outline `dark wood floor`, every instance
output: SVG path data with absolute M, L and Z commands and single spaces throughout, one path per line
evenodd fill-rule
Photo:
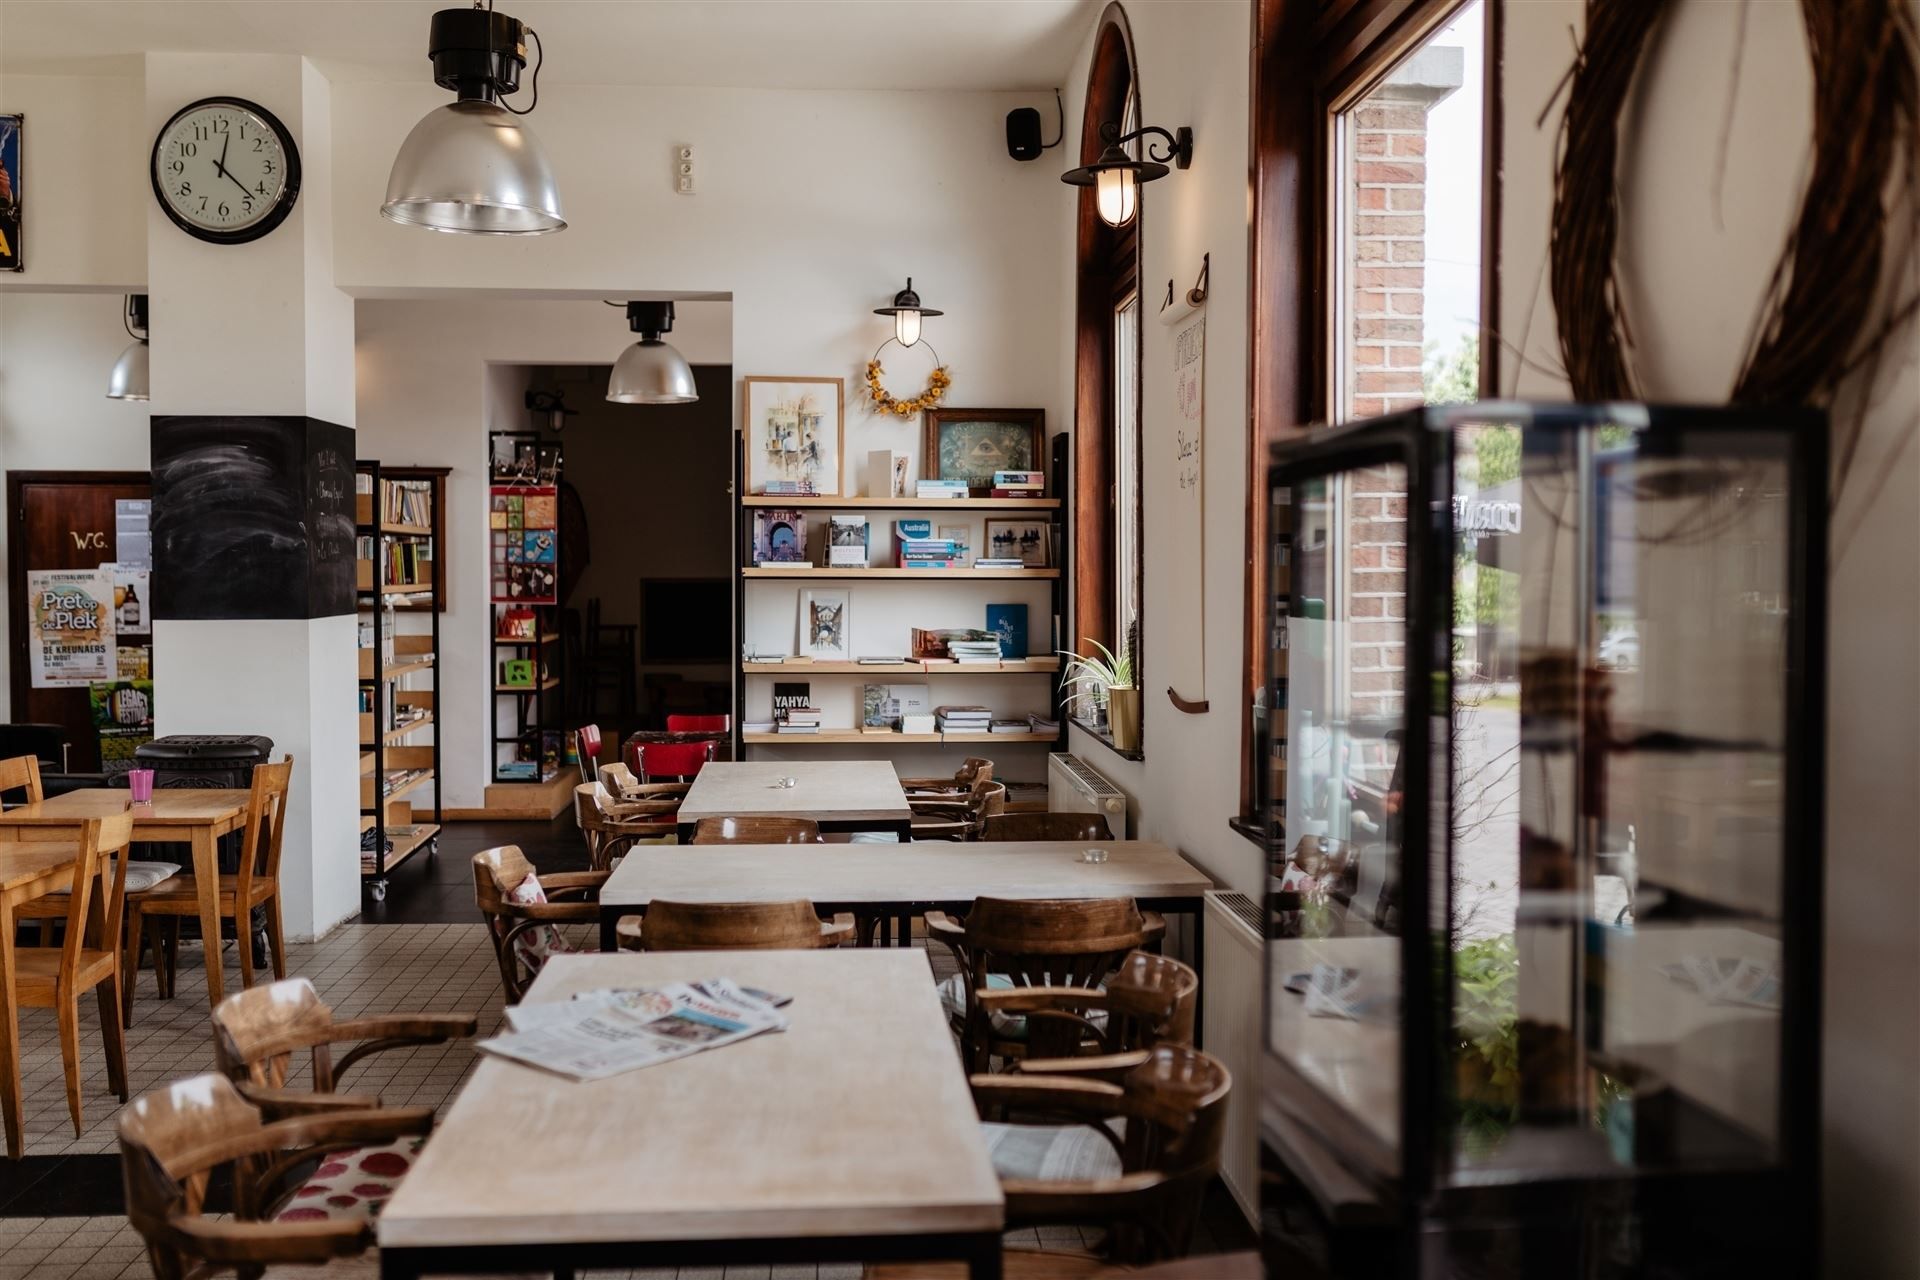
M 376 902 L 363 891 L 361 920 L 370 924 L 477 923 L 470 858 L 477 851 L 500 845 L 518 845 L 538 871 L 584 870 L 587 856 L 580 831 L 570 813 L 550 822 L 459 822 L 446 824 L 440 836 L 438 852 L 430 858 L 418 853 L 390 874 L 386 901 Z

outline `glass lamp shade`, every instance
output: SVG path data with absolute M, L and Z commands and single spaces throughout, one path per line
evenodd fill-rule
M 147 340 L 141 339 L 131 343 L 118 358 L 110 373 L 106 394 L 108 398 L 143 402 L 149 400 L 149 350 Z
M 922 312 L 914 309 L 902 309 L 895 313 L 896 338 L 902 347 L 911 347 L 920 340 L 922 327 Z
M 493 102 L 463 98 L 431 111 L 410 132 L 394 161 L 381 213 L 391 221 L 441 232 L 482 235 L 536 235 L 566 228 L 553 171 L 541 144 L 525 123 Z
M 625 349 L 613 367 L 606 396 L 608 401 L 631 404 L 683 404 L 696 402 L 699 398 L 693 372 L 677 349 L 657 338 L 644 338 Z
M 1137 209 L 1138 197 L 1138 183 L 1135 170 L 1129 166 L 1098 169 L 1095 183 L 1097 212 L 1104 222 L 1113 227 L 1125 226 L 1133 220 Z

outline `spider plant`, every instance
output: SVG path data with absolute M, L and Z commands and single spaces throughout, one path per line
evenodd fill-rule
M 1133 683 L 1133 668 L 1130 654 L 1117 656 L 1098 641 L 1089 640 L 1090 645 L 1099 650 L 1099 658 L 1061 650 L 1059 655 L 1066 659 L 1063 669 L 1063 683 L 1073 689 L 1063 701 L 1067 707 L 1083 706 L 1090 714 L 1105 704 L 1107 690 L 1114 687 L 1131 687 Z

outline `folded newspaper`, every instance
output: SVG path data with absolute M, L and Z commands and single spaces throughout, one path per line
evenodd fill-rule
M 516 1006 L 506 1011 L 511 1031 L 476 1045 L 481 1051 L 578 1080 L 596 1080 L 711 1049 L 769 1031 L 784 1031 L 789 1022 L 777 1009 L 789 1000 L 721 978 L 690 984 L 669 984 L 656 989 L 598 989 L 578 993 L 569 1001 Z
M 1691 987 L 1710 1004 L 1737 1005 L 1776 1010 L 1781 1007 L 1781 982 L 1778 963 L 1739 957 L 1718 957 L 1695 954 L 1682 957 L 1680 963 L 1663 966 L 1663 972 L 1677 984 Z

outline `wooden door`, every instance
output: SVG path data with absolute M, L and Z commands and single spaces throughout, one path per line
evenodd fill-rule
M 27 574 L 29 570 L 88 569 L 118 559 L 116 501 L 151 498 L 150 474 L 143 472 L 7 472 L 7 505 L 11 534 L 7 548 L 11 721 L 59 724 L 66 729 L 70 748 L 68 768 L 81 773 L 100 769 L 98 740 L 85 687 L 33 688 L 27 637 Z

